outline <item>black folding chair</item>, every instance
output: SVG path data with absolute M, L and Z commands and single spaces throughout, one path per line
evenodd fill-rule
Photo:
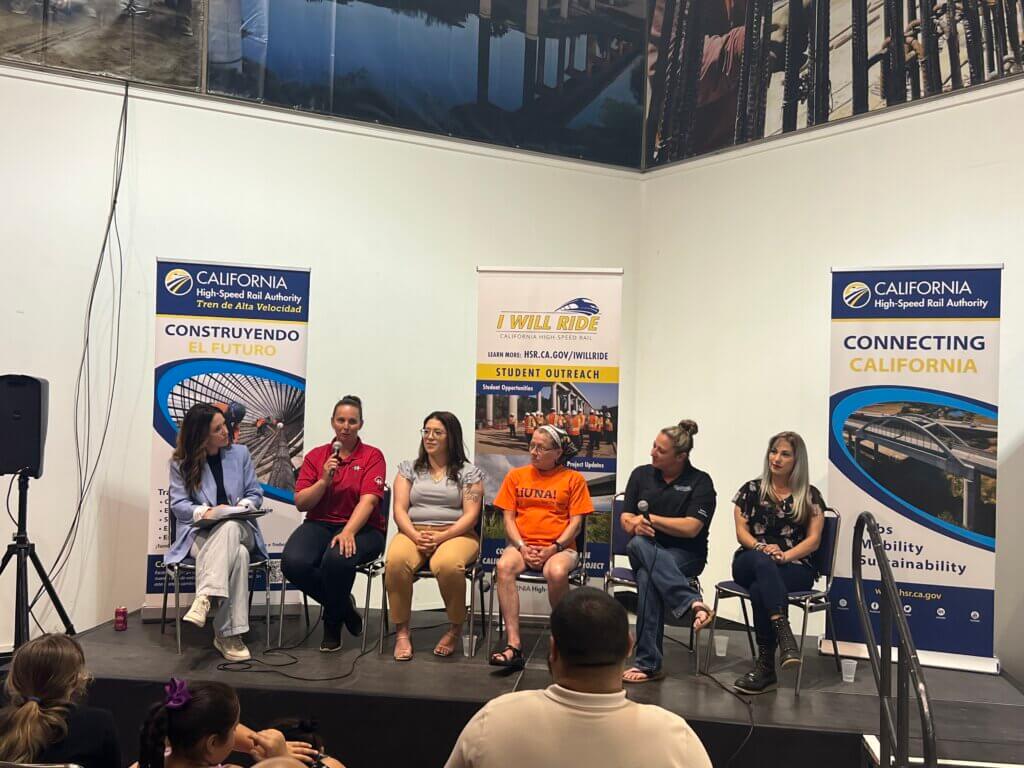
M 196 567 L 195 558 L 188 556 L 181 561 L 173 564 L 163 563 L 164 573 L 161 624 L 161 635 L 165 632 L 167 617 L 168 585 L 169 579 L 174 579 L 175 621 L 177 653 L 181 655 L 181 620 L 180 591 L 180 576 L 182 572 L 195 573 Z M 264 573 L 264 588 L 266 607 L 266 646 L 270 645 L 271 608 L 270 603 L 270 576 L 271 570 L 270 559 L 255 555 L 256 559 L 249 562 L 249 593 L 248 597 L 250 612 L 253 598 L 254 576 L 259 570 Z M 175 542 L 177 522 L 173 512 L 168 511 L 168 530 L 170 542 Z M 269 508 L 263 510 L 269 513 Z
M 383 574 L 384 570 L 384 553 L 372 560 L 356 566 L 356 573 L 366 577 L 366 586 L 363 615 L 363 630 L 361 642 L 361 652 L 366 650 L 368 622 L 368 616 L 372 583 L 374 578 Z M 279 623 L 278 646 L 282 646 L 285 603 L 287 588 L 286 579 L 282 580 L 279 604 Z M 387 525 L 390 515 L 391 490 L 389 486 L 385 485 L 384 494 L 380 501 L 385 523 L 385 541 Z M 307 630 L 311 626 L 308 599 L 308 595 L 303 591 L 303 607 Z
M 837 671 L 841 674 L 840 657 L 834 631 L 834 622 L 829 595 L 832 583 L 841 523 L 840 515 L 833 509 L 827 507 L 820 543 L 811 560 L 818 574 L 825 579 L 824 588 L 790 592 L 787 597 L 788 604 L 803 610 L 803 620 L 800 637 L 800 649 L 801 663 L 796 678 L 795 695 L 799 696 L 802 677 L 805 640 L 809 613 L 826 611 L 826 633 L 831 635 L 834 659 Z M 717 584 L 714 607 L 715 617 L 711 625 L 704 667 L 705 673 L 709 675 L 720 599 L 739 598 L 742 606 L 746 631 L 752 658 L 757 658 L 751 628 L 745 604 L 750 600 L 749 591 L 734 581 L 724 581 Z
M 569 586 L 585 586 L 588 578 L 586 573 L 587 551 L 586 532 L 588 515 L 583 515 L 582 523 L 575 539 L 576 549 L 578 556 L 577 563 L 569 574 Z M 494 605 L 497 586 L 495 573 L 491 578 L 487 628 L 488 640 L 488 657 L 493 652 L 495 635 L 500 633 L 503 623 L 499 608 L 499 623 L 498 632 L 494 632 Z M 541 571 L 527 569 L 516 578 L 516 583 L 539 584 L 547 584 L 546 579 Z
M 481 546 L 475 561 L 467 565 L 465 575 L 470 584 L 469 629 L 469 636 L 475 639 L 475 627 L 476 595 L 474 588 L 478 588 L 480 599 L 480 620 L 483 634 L 487 633 L 486 617 L 484 613 L 484 589 L 485 572 L 482 561 L 483 557 L 483 523 L 484 513 L 482 507 L 474 529 Z M 387 590 L 382 589 L 381 608 L 379 654 L 383 654 L 386 636 L 389 630 L 388 625 Z M 423 579 L 435 579 L 428 562 L 414 574 L 414 582 Z M 467 654 L 464 648 L 464 655 L 475 656 L 477 650 L 475 640 L 473 639 L 471 648 Z

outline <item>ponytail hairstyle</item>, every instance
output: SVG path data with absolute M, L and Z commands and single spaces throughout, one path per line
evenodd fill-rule
M 209 403 L 197 403 L 188 410 L 180 425 L 172 460 L 178 462 L 186 491 L 191 494 L 201 486 L 202 471 L 206 461 L 205 445 L 209 435 L 212 421 L 215 416 L 222 413 L 219 409 Z
M 363 423 L 363 411 L 361 398 L 355 395 L 346 395 L 337 402 L 332 410 L 332 419 L 338 408 L 342 406 L 350 406 L 354 407 L 358 410 L 360 422 Z
M 89 680 L 85 667 L 84 653 L 76 640 L 66 635 L 46 634 L 22 644 L 15 652 L 4 687 L 8 702 L 0 711 L 0 759 L 16 763 L 30 763 L 48 746 L 67 736 L 67 716 L 71 705 L 82 695 Z
M 668 437 L 671 442 L 676 455 L 689 454 L 693 446 L 693 436 L 698 433 L 698 426 L 696 422 L 688 419 L 683 419 L 673 426 L 663 428 L 660 433 Z
M 783 431 L 771 437 L 765 454 L 759 494 L 761 504 L 782 502 L 775 495 L 771 480 L 770 454 L 778 442 L 783 440 L 789 443 L 794 453 L 794 464 L 789 479 L 789 486 L 792 492 L 793 502 L 790 520 L 798 526 L 805 526 L 812 513 L 812 504 L 809 492 L 809 480 L 808 457 L 805 442 L 798 433 L 791 431 Z
M 188 682 L 172 678 L 164 687 L 165 699 L 151 708 L 140 730 L 138 768 L 164 768 L 165 746 L 169 746 L 173 754 L 197 762 L 203 760 L 206 737 L 216 736 L 226 741 L 239 721 L 239 703 L 235 691 L 228 685 L 217 682 Z

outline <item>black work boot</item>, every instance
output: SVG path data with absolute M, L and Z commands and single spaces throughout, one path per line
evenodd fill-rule
M 777 687 L 777 679 L 775 669 L 775 646 L 758 644 L 758 655 L 753 669 L 749 672 L 735 681 L 733 687 L 740 692 L 753 695 L 764 693 L 773 690 Z
M 799 666 L 801 662 L 801 656 L 787 617 L 780 616 L 771 620 L 777 639 L 779 650 L 781 667 Z

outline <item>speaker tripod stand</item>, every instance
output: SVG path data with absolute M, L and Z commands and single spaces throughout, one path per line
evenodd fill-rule
M 27 472 L 23 471 L 18 474 L 18 507 L 17 530 L 0 563 L 0 576 L 13 560 L 16 564 L 15 635 L 14 640 L 14 649 L 18 648 L 30 638 L 29 622 L 28 569 L 29 561 L 33 565 L 41 583 L 64 625 L 66 634 L 75 635 L 75 630 L 45 569 L 36 553 L 34 544 L 29 540 L 27 532 L 27 503 L 29 476 Z

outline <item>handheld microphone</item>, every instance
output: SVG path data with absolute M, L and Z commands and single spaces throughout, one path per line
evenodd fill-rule
M 336 459 L 339 455 L 342 448 L 342 443 L 339 441 L 334 441 L 332 444 L 332 457 Z M 331 469 L 330 476 L 333 476 L 335 470 Z
M 637 504 L 637 511 L 642 515 L 649 524 L 650 522 L 649 503 L 645 500 L 640 500 Z

